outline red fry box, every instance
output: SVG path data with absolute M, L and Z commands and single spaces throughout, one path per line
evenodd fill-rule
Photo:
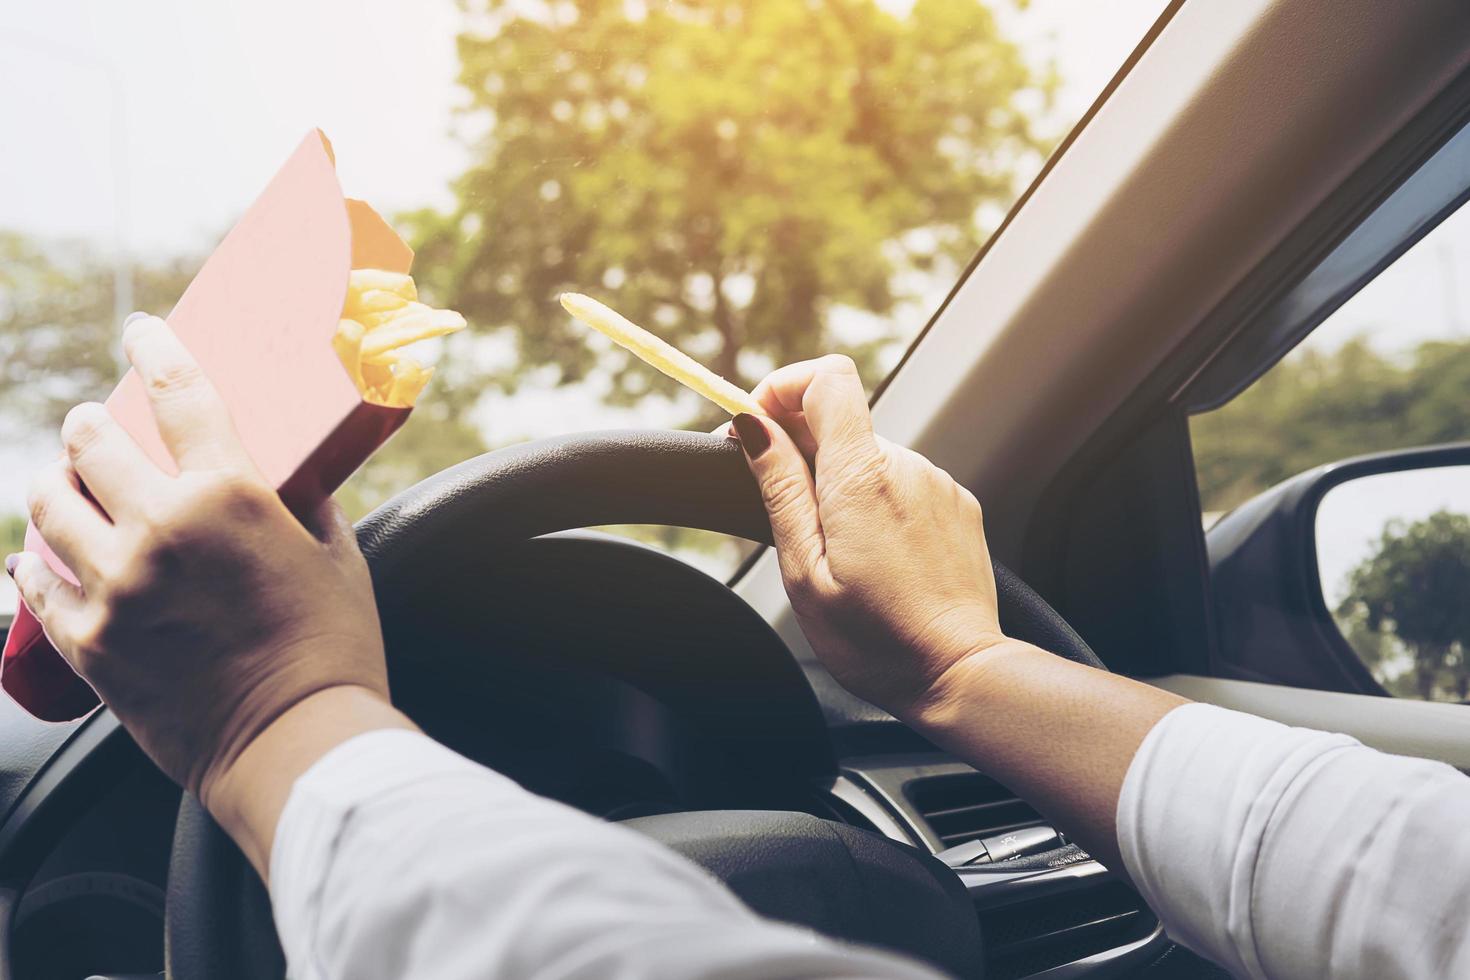
M 414 253 L 369 205 L 344 197 L 336 175 L 332 148 L 322 133 L 313 130 L 304 140 L 196 275 L 167 320 L 224 399 L 246 449 L 289 507 L 298 514 L 324 500 L 403 424 L 411 410 L 366 403 L 331 345 L 347 295 L 350 270 L 362 267 L 409 273 Z M 95 707 L 99 698 L 54 649 L 34 615 L 22 604 L 7 635 L 0 667 L 0 687 L 32 715 L 47 721 L 71 721 Z M 129 370 L 106 401 L 107 408 L 153 460 L 172 474 L 178 469 L 160 439 L 141 380 Z M 25 538 L 25 549 L 40 554 L 62 577 L 77 582 L 31 526 Z

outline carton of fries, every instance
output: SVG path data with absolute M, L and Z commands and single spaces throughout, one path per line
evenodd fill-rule
M 431 372 L 399 349 L 420 339 L 445 334 L 465 325 L 459 315 L 420 304 L 409 272 L 414 253 L 368 204 L 343 197 L 330 144 L 320 132 L 309 133 L 197 274 L 167 319 L 227 404 L 243 442 L 259 468 L 295 513 L 314 506 L 331 493 L 403 424 Z M 7 636 L 0 668 L 0 688 L 36 717 L 58 722 L 76 718 L 98 704 L 95 694 L 52 647 L 35 617 L 22 605 Z M 177 469 L 159 437 L 141 380 L 130 370 L 105 402 L 109 410 L 154 461 L 171 473 Z M 60 575 L 76 581 L 31 527 L 27 531 L 25 549 L 41 554 Z

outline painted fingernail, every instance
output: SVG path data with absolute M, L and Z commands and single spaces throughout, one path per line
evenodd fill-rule
M 140 319 L 148 318 L 149 314 L 142 311 L 135 311 L 127 316 L 122 325 L 125 327 Z
M 763 423 L 754 416 L 747 413 L 741 413 L 734 416 L 733 423 L 740 442 L 747 455 L 752 459 L 760 457 L 770 446 L 770 436 Z
M 5 559 L 5 570 L 7 574 L 13 577 L 15 569 L 18 565 L 20 559 L 20 555 L 16 553 L 11 553 Z

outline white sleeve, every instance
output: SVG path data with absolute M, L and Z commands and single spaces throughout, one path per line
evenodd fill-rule
M 1346 736 L 1299 729 L 1208 705 L 1190 703 L 1167 714 L 1146 737 L 1126 774 L 1117 811 L 1119 844 L 1126 869 L 1173 939 L 1218 962 L 1235 976 L 1259 978 L 1405 978 L 1470 976 L 1470 837 L 1462 829 L 1470 812 L 1470 779 L 1445 764 L 1379 753 Z
M 936 974 L 909 960 L 831 942 L 811 932 L 763 920 L 695 865 L 645 837 L 542 798 L 414 732 L 394 730 L 363 734 L 333 749 L 297 781 L 279 820 L 269 868 L 274 915 L 292 978 L 299 980 L 515 977 L 602 978 L 907 978 L 933 980 Z

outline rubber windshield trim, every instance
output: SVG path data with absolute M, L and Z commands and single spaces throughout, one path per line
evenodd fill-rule
M 876 403 L 896 375 L 907 363 L 915 350 L 943 315 L 961 288 L 1051 171 L 1150 47 L 1183 5 L 1184 0 L 1172 0 L 1144 35 L 1083 115 L 1049 156 L 1036 176 L 1008 210 L 999 227 L 978 249 L 936 310 L 910 343 L 897 364 L 876 386 L 870 400 L 870 406 Z

